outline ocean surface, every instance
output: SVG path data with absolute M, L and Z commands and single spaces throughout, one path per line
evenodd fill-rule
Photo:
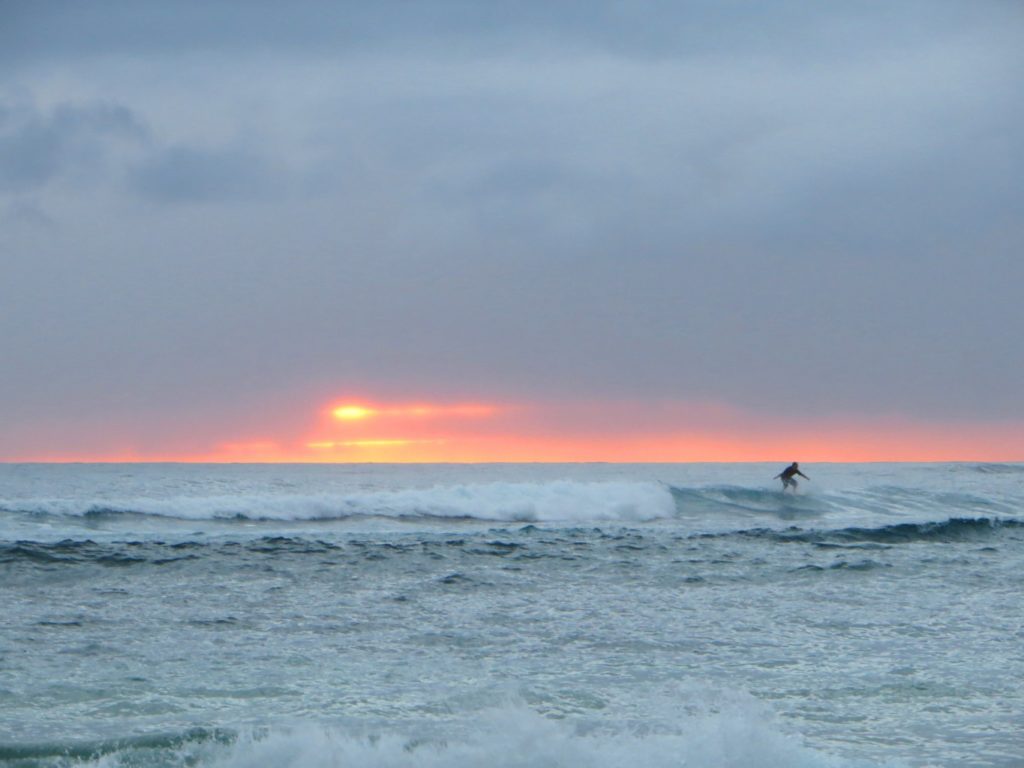
M 0 467 L 0 766 L 448 767 L 533 768 L 1024 766 L 1024 464 L 806 464 L 798 494 L 782 494 L 775 476 L 785 464 L 535 465 L 7 465 Z

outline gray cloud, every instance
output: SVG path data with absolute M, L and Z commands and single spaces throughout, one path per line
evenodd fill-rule
M 215 50 L 332 54 L 372 51 L 405 52 L 439 48 L 474 55 L 494 53 L 495 48 L 529 52 L 552 47 L 577 51 L 597 49 L 633 57 L 693 56 L 740 50 L 746 53 L 842 55 L 926 41 L 938 31 L 984 24 L 993 19 L 1020 22 L 1020 7 L 1014 0 L 988 0 L 980 12 L 978 4 L 959 0 L 904 0 L 896 3 L 868 2 L 829 8 L 806 0 L 785 0 L 769 6 L 726 0 L 596 0 L 586 3 L 552 3 L 541 0 L 487 5 L 466 0 L 383 0 L 376 2 L 301 0 L 285 5 L 269 0 L 252 0 L 242 13 L 231 0 L 182 0 L 170 6 L 157 1 L 107 0 L 84 7 L 73 0 L 57 0 L 44 6 L 10 3 L 4 8 L 6 24 L 0 26 L 0 49 L 4 58 L 15 62 L 122 52 L 132 56 L 168 55 Z
M 116 4 L 21 7 L 1 42 L 10 92 L 27 93 L 39 108 L 8 107 L 0 116 L 0 185 L 14 205 L 30 206 L 62 224 L 57 234 L 15 220 L 0 242 L 7 273 L 0 297 L 19 322 L 2 334 L 11 373 L 0 382 L 0 403 L 24 420 L 61 406 L 97 412 L 213 412 L 245 422 L 237 391 L 257 404 L 293 392 L 295 419 L 311 399 L 349 388 L 399 396 L 422 392 L 470 396 L 716 400 L 776 415 L 904 414 L 927 418 L 1022 419 L 1018 383 L 1024 375 L 1020 193 L 1024 101 L 1019 93 L 1021 13 L 1011 3 L 899 2 L 845 8 L 789 2 L 758 11 L 728 3 L 486 4 L 252 4 L 244 15 L 232 3 Z
M 263 156 L 247 148 L 231 145 L 211 148 L 183 143 L 164 145 L 153 137 L 144 122 L 129 108 L 119 104 L 62 102 L 49 109 L 0 104 L 0 191 L 12 194 L 33 193 L 54 182 L 92 190 L 111 185 L 157 203 L 253 198 L 280 191 L 287 179 L 274 173 Z M 31 204 L 20 200 L 11 211 L 27 211 Z
M 91 179 L 104 171 L 111 146 L 125 140 L 136 144 L 145 138 L 146 131 L 129 109 L 119 105 L 99 103 L 83 104 L 62 103 L 52 109 L 43 111 L 27 106 L 0 105 L 0 190 L 20 192 L 35 189 L 56 179 Z
M 132 186 L 142 196 L 160 202 L 197 202 L 226 199 L 246 199 L 265 195 L 273 189 L 273 175 L 260 157 L 238 149 L 210 150 L 184 146 L 174 146 L 151 154 L 132 171 Z
M 39 206 L 29 199 L 16 199 L 8 203 L 4 211 L 4 215 L 9 223 L 14 226 L 25 225 L 32 228 L 47 230 L 52 230 L 57 226 L 55 221 Z

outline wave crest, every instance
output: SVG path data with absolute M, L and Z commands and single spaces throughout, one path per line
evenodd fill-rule
M 8 750 L 9 757 L 33 760 L 33 765 L 67 765 L 68 757 L 81 768 L 101 768 L 129 764 L 155 764 L 175 766 L 215 766 L 219 768 L 324 768 L 347 765 L 375 768 L 402 766 L 409 768 L 468 768 L 484 765 L 494 768 L 523 768 L 540 765 L 552 768 L 629 768 L 638 764 L 650 768 L 674 768 L 683 764 L 697 768 L 743 768 L 754 765 L 770 768 L 869 768 L 867 763 L 849 761 L 806 747 L 797 736 L 786 733 L 760 703 L 749 696 L 713 706 L 686 708 L 680 722 L 668 727 L 586 728 L 568 721 L 551 719 L 518 704 L 479 713 L 456 734 L 404 733 L 397 729 L 375 732 L 313 723 L 245 729 L 234 735 L 197 730 L 181 737 L 161 737 L 74 747 L 28 748 Z
M 136 514 L 195 520 L 212 519 L 235 519 L 292 521 L 345 519 L 353 517 L 422 518 L 455 518 L 505 522 L 559 522 L 582 523 L 609 521 L 637 522 L 672 517 L 676 510 L 671 494 L 662 484 L 650 482 L 592 482 L 559 481 L 543 483 L 493 483 L 340 494 L 283 494 L 121 499 L 100 501 L 38 500 L 0 504 L 0 510 L 64 516 L 101 517 Z
M 869 544 L 892 545 L 920 542 L 948 542 L 981 541 L 1005 531 L 1015 531 L 1024 528 L 1024 524 L 1017 519 L 977 518 L 952 518 L 942 521 L 894 524 L 874 528 L 864 527 L 850 527 L 832 530 L 804 530 L 797 527 L 782 531 L 758 530 L 741 532 L 741 535 L 772 539 L 779 542 L 792 542 L 818 544 L 824 546 L 850 544 Z

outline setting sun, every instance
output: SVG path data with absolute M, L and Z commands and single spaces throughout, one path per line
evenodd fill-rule
M 356 405 L 345 405 L 333 409 L 332 413 L 334 417 L 340 420 L 359 420 L 367 418 L 375 414 L 375 410 Z
M 345 421 L 356 421 L 366 419 L 370 417 L 413 418 L 417 419 L 443 417 L 485 417 L 493 415 L 497 412 L 497 408 L 490 405 L 469 404 L 449 405 L 432 405 L 428 404 L 377 406 L 372 407 L 354 404 L 346 404 L 331 408 L 331 413 L 335 419 Z

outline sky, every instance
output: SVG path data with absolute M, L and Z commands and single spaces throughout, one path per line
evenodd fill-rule
M 1015 0 L 867 0 L 844 3 L 685 0 L 292 2 L 0 0 L 0 461 L 723 461 L 1024 460 L 1024 27 L 1024 6 Z

